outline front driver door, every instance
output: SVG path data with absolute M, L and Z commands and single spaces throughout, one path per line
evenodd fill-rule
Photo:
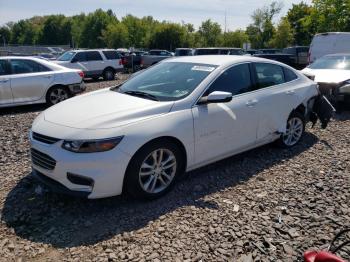
M 195 140 L 195 161 L 197 165 L 227 156 L 243 150 L 250 147 L 255 144 L 258 124 L 258 113 L 255 107 L 258 102 L 252 89 L 250 66 L 247 62 L 232 67 L 224 71 L 211 85 L 204 95 L 205 96 L 214 91 L 221 91 L 230 92 L 234 95 L 232 101 L 227 103 L 216 103 L 199 105 L 195 105 L 192 110 L 194 120 Z

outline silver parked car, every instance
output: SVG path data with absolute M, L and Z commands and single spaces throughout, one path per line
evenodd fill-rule
M 31 57 L 21 57 L 9 56 L 0 58 L 0 107 L 5 107 L 18 105 L 44 103 L 51 105 L 56 104 L 72 96 L 85 90 L 85 86 L 83 80 L 84 74 L 81 70 L 73 69 L 69 69 L 42 59 Z

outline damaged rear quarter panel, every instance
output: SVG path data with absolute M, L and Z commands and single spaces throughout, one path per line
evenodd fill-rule
M 300 105 L 303 104 L 307 108 L 308 101 L 312 98 L 318 95 L 317 84 L 310 80 L 308 86 L 303 76 L 297 80 L 276 86 L 270 88 L 269 92 L 264 96 L 260 97 L 259 105 L 261 114 L 259 121 L 258 133 L 257 136 L 258 140 L 263 139 L 277 133 L 284 133 L 286 130 L 286 124 L 290 114 L 294 110 Z M 273 110 L 271 110 L 271 105 L 273 105 Z M 264 112 L 270 112 L 267 114 Z

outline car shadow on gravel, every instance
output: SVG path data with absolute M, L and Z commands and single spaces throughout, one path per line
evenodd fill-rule
M 143 228 L 153 221 L 168 215 L 176 209 L 188 206 L 206 209 L 219 209 L 218 204 L 214 201 L 206 201 L 205 197 L 210 195 L 235 186 L 248 180 L 262 171 L 296 156 L 312 147 L 319 139 L 311 133 L 306 133 L 303 142 L 291 149 L 282 149 L 269 145 L 229 158 L 188 173 L 179 179 L 172 191 L 163 197 L 153 201 L 141 201 L 129 199 L 123 196 L 97 200 L 89 200 L 72 198 L 48 192 L 40 193 L 37 182 L 29 175 L 20 180 L 6 197 L 0 219 L 5 222 L 8 227 L 13 229 L 17 236 L 36 242 L 47 243 L 60 248 L 94 244 L 111 238 L 118 234 L 130 232 Z
M 0 116 L 4 115 L 8 115 L 21 114 L 33 112 L 40 112 L 48 108 L 49 107 L 45 104 L 36 104 L 34 105 L 27 105 L 12 107 L 0 108 Z

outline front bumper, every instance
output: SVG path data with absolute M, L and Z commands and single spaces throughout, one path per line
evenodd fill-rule
M 97 153 L 76 153 L 70 152 L 61 148 L 63 140 L 60 140 L 52 144 L 47 144 L 34 139 L 31 131 L 30 136 L 31 152 L 33 175 L 38 178 L 42 182 L 47 185 L 55 191 L 71 195 L 83 196 L 91 199 L 108 197 L 122 194 L 123 182 L 127 166 L 132 157 L 121 151 L 117 147 L 109 151 Z M 94 182 L 90 184 L 78 183 L 69 178 L 70 173 Z
M 72 84 L 68 86 L 70 90 L 71 94 L 77 94 L 82 92 L 86 90 L 86 86 L 83 80 L 81 83 Z

